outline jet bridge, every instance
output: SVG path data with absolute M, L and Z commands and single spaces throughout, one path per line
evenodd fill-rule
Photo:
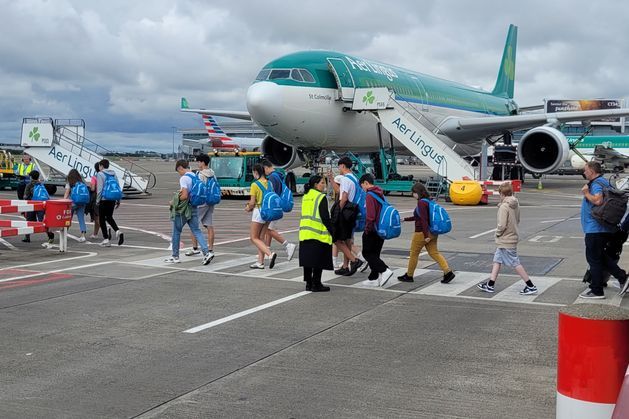
M 94 164 L 107 156 L 115 156 L 116 154 L 93 142 L 84 137 L 85 124 L 83 120 L 60 120 L 54 121 L 50 118 L 23 118 L 21 145 L 25 148 L 25 152 L 34 158 L 38 168 L 42 169 L 42 163 L 65 176 L 74 168 L 87 180 L 95 174 Z M 121 188 L 125 194 L 142 193 L 148 194 L 150 189 L 154 187 L 156 182 L 155 176 L 152 172 L 129 160 L 118 157 L 116 160 L 122 164 L 110 161 L 110 167 L 116 174 L 119 180 Z M 50 179 L 51 173 L 44 173 L 44 179 Z
M 476 169 L 427 127 L 394 98 L 394 93 L 385 88 L 355 88 L 351 101 L 344 99 L 348 104 L 349 109 L 357 111 L 370 111 L 378 122 L 402 144 L 438 175 L 446 178 L 450 181 L 466 178 L 478 180 L 479 176 Z

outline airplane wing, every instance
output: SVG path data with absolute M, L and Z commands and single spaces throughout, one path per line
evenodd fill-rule
M 629 160 L 627 156 L 623 154 L 611 147 L 608 147 L 604 145 L 596 145 L 593 154 L 595 158 L 603 160 L 614 159 L 624 159 Z
M 566 112 L 489 117 L 467 118 L 454 117 L 446 118 L 438 127 L 439 131 L 454 140 L 468 140 L 475 137 L 482 137 L 490 135 L 498 135 L 508 131 L 530 128 L 547 124 L 556 124 L 574 121 L 587 121 L 613 117 L 625 117 L 629 116 L 629 108 L 616 109 Z
M 214 116 L 227 117 L 236 119 L 247 120 L 251 120 L 251 117 L 248 112 L 244 111 L 232 111 L 222 110 L 198 109 L 193 109 L 189 108 L 187 99 L 182 96 L 181 101 L 180 112 L 189 112 L 204 115 L 206 114 Z

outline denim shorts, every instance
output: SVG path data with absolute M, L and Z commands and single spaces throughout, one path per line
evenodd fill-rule
M 518 256 L 516 248 L 497 248 L 493 260 L 494 263 L 498 263 L 507 266 L 512 267 L 516 267 L 521 264 Z

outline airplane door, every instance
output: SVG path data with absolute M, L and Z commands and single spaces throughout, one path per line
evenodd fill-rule
M 425 88 L 419 79 L 415 77 L 410 77 L 412 78 L 419 93 L 419 95 L 421 106 L 421 110 L 425 112 L 429 111 L 428 104 L 428 97 L 427 92 Z
M 343 101 L 353 101 L 354 97 L 354 91 L 355 87 L 353 77 L 345 62 L 341 59 L 337 58 L 327 58 L 329 69 L 333 74 L 339 89 L 340 96 Z

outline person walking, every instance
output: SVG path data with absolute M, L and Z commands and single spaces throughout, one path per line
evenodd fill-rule
M 415 229 L 411 242 L 410 255 L 406 273 L 397 279 L 402 282 L 414 282 L 414 273 L 418 263 L 419 255 L 425 246 L 429 256 L 440 266 L 443 273 L 442 283 L 450 283 L 455 276 L 448 263 L 438 250 L 438 236 L 430 233 L 429 228 L 429 204 L 426 200 L 430 200 L 430 195 L 425 187 L 422 183 L 416 182 L 412 188 L 413 197 L 417 200 L 417 205 L 412 216 L 404 218 L 404 221 L 414 221 Z
M 260 164 L 255 164 L 252 169 L 252 173 L 255 180 L 251 185 L 250 190 L 250 200 L 245 207 L 245 211 L 253 213 L 250 228 L 250 241 L 255 245 L 258 250 L 258 254 L 257 261 L 249 267 L 253 269 L 265 269 L 264 260 L 265 256 L 268 256 L 270 260 L 269 265 L 269 269 L 273 269 L 275 265 L 277 254 L 271 251 L 264 241 L 264 238 L 268 229 L 268 223 L 263 220 L 260 212 L 264 191 L 257 185 L 259 184 L 266 190 L 268 187 L 268 182 L 265 176 L 264 167 Z
M 119 247 L 124 241 L 124 236 L 113 217 L 114 210 L 120 206 L 120 200 L 113 200 L 103 197 L 103 190 L 107 181 L 108 177 L 112 177 L 119 184 L 116 172 L 109 168 L 110 164 L 108 159 L 104 159 L 99 162 L 99 171 L 97 174 L 97 204 L 99 207 L 99 224 L 102 232 L 103 240 L 100 244 L 101 246 L 110 247 L 111 233 L 107 227 L 107 222 L 115 232 Z
M 376 232 L 382 206 L 372 194 L 377 195 L 380 199 L 385 200 L 382 189 L 374 185 L 375 181 L 371 174 L 364 174 L 359 181 L 361 188 L 366 192 L 366 213 L 365 228 L 362 237 L 362 253 L 366 260 L 371 271 L 368 277 L 369 284 L 373 283 L 383 287 L 389 280 L 393 276 L 393 272 L 380 257 L 384 241 Z
M 93 176 L 90 179 L 90 197 L 89 212 L 91 220 L 94 223 L 93 232 L 90 236 L 91 239 L 97 239 L 100 227 L 99 214 L 99 207 L 97 203 L 97 175 L 100 170 L 100 162 L 95 162 L 94 167 L 95 171 Z
M 23 198 L 26 200 L 32 200 L 35 198 L 34 193 L 37 185 L 41 185 L 40 178 L 40 173 L 36 170 L 29 171 L 30 182 L 25 186 Z M 46 213 L 43 209 L 38 211 L 33 211 L 25 213 L 26 220 L 33 222 L 35 221 L 42 222 Z M 42 247 L 47 248 L 52 248 L 54 241 L 54 233 L 47 229 L 46 231 L 48 238 L 47 242 L 42 243 Z M 26 234 L 22 241 L 27 243 L 30 242 L 30 234 Z
M 312 175 L 304 188 L 305 193 L 303 197 L 299 233 L 299 265 L 303 268 L 306 291 L 319 292 L 328 292 L 330 288 L 321 284 L 322 270 L 333 270 L 332 255 L 332 246 L 331 223 L 325 191 L 326 187 L 326 179 L 319 175 Z
M 83 181 L 83 179 L 77 169 L 71 169 L 67 176 L 67 182 L 65 186 L 64 199 L 72 198 L 72 207 L 71 211 L 73 217 L 75 213 L 79 222 L 80 234 L 78 241 L 82 243 L 86 242 L 86 234 L 85 211 L 86 203 L 82 202 L 80 203 L 76 201 L 78 199 L 76 195 L 71 192 L 74 190 L 79 190 L 82 185 L 88 195 L 87 197 L 89 200 L 89 192 L 88 188 Z
M 265 234 L 265 244 L 270 248 L 273 238 L 285 248 L 287 255 L 287 259 L 290 261 L 293 257 L 296 247 L 295 243 L 289 243 L 279 231 L 278 224 L 280 220 L 276 220 L 269 223 L 266 236 Z M 272 187 L 274 192 L 280 196 L 281 196 L 284 185 L 284 180 L 280 174 L 275 169 L 272 163 L 268 159 L 264 159 L 260 162 L 264 169 L 266 178 Z
M 351 170 L 353 163 L 349 157 L 345 156 L 338 160 L 338 166 L 341 176 L 339 179 L 339 201 L 335 204 L 336 208 L 333 208 L 334 217 L 336 222 L 334 225 L 335 237 L 335 244 L 344 256 L 342 267 L 334 272 L 335 274 L 349 276 L 353 275 L 365 263 L 352 253 L 354 227 L 356 223 L 358 212 L 357 206 L 353 202 L 357 192 L 358 181 Z
M 213 224 L 213 219 L 214 205 L 205 204 L 197 206 L 199 224 L 199 229 L 202 226 L 207 230 L 207 244 L 210 253 L 214 254 L 213 250 L 215 235 Z M 209 167 L 210 159 L 207 154 L 202 154 L 197 156 L 196 160 L 198 164 L 198 169 L 197 176 L 202 183 L 207 184 L 208 179 L 213 178 L 215 175 L 214 171 Z M 185 256 L 193 256 L 201 253 L 198 242 L 192 233 L 191 239 L 193 248 L 185 252 Z
M 198 209 L 190 204 L 189 199 L 192 188 L 195 175 L 189 170 L 189 162 L 186 160 L 178 160 L 175 166 L 175 170 L 180 175 L 179 183 L 180 189 L 175 193 L 170 205 L 170 214 L 173 225 L 172 242 L 172 251 L 171 256 L 165 259 L 164 262 L 173 264 L 180 263 L 179 255 L 181 234 L 184 226 L 187 224 L 202 250 L 204 256 L 202 261 L 202 265 L 208 265 L 214 256 L 210 251 L 203 235 L 199 227 Z
M 604 271 L 608 272 L 622 284 L 627 284 L 627 275 L 610 256 L 605 253 L 605 245 L 611 240 L 614 229 L 599 222 L 592 216 L 591 212 L 595 207 L 603 204 L 603 193 L 605 189 L 612 187 L 602 175 L 602 169 L 600 163 L 592 161 L 585 164 L 584 175 L 588 182 L 581 190 L 584 197 L 581 206 L 581 223 L 585 238 L 585 255 L 589 266 L 591 281 L 589 287 L 579 295 L 580 298 L 589 299 L 604 299 Z
M 497 221 L 497 225 L 495 235 L 495 240 L 497 247 L 493 260 L 493 263 L 490 280 L 476 285 L 482 292 L 495 293 L 495 284 L 502 265 L 513 267 L 516 272 L 525 283 L 525 287 L 518 293 L 521 295 L 528 295 L 537 294 L 537 288 L 530 279 L 524 268 L 521 264 L 517 252 L 517 246 L 519 239 L 518 225 L 520 220 L 519 202 L 513 195 L 513 189 L 511 183 L 506 182 L 500 185 L 498 190 L 500 195 L 500 202 L 498 206 Z

